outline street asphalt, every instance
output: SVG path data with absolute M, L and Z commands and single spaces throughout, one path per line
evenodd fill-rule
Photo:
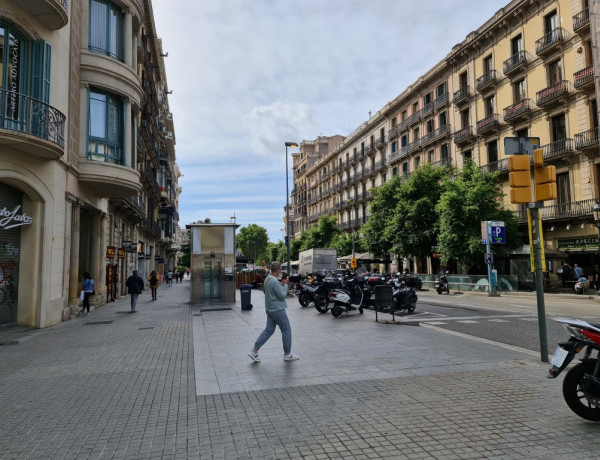
M 330 314 L 319 314 L 313 307 L 301 308 L 295 298 L 288 298 L 288 312 L 293 332 L 293 352 L 301 357 L 300 361 L 284 362 L 279 329 L 260 351 L 261 363 L 253 363 L 247 354 L 265 324 L 263 292 L 252 290 L 252 311 L 241 311 L 238 291 L 236 304 L 201 306 L 189 304 L 190 281 L 186 278 L 183 283 L 159 287 L 158 300 L 153 302 L 147 289 L 139 299 L 137 314 L 129 313 L 129 297 L 92 310 L 91 314 L 42 330 L 17 330 L 0 332 L 0 428 L 0 459 L 359 459 L 467 459 L 598 458 L 600 424 L 588 422 L 571 413 L 561 395 L 562 378 L 547 380 L 548 365 L 536 353 L 423 325 L 390 324 L 384 314 L 377 323 L 373 311 L 335 318 Z

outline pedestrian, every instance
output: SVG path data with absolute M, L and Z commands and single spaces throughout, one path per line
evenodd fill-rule
M 281 262 L 272 262 L 271 267 L 271 272 L 267 277 L 264 283 L 265 297 L 265 309 L 267 317 L 267 322 L 266 327 L 257 339 L 253 348 L 247 355 L 257 364 L 261 361 L 258 355 L 258 350 L 262 347 L 275 331 L 277 325 L 282 333 L 282 337 L 284 356 L 284 361 L 291 361 L 300 359 L 297 355 L 291 353 L 292 337 L 291 327 L 285 310 L 287 307 L 286 301 L 289 279 L 286 274 L 282 275 L 281 283 L 277 280 L 281 272 Z
M 179 272 L 179 282 L 182 283 L 183 281 L 184 275 L 184 271 L 182 268 Z
M 131 312 L 134 313 L 136 312 L 136 308 L 138 297 L 141 293 L 144 288 L 144 283 L 142 279 L 138 274 L 138 270 L 133 270 L 132 275 L 127 279 L 126 284 L 131 301 Z
M 89 314 L 90 312 L 90 304 L 89 300 L 90 296 L 95 294 L 94 285 L 94 281 L 89 272 L 85 271 L 83 277 L 82 287 L 83 295 L 83 299 L 82 307 L 79 313 L 82 314 L 85 312 Z
M 190 270 L 191 269 L 187 268 L 187 277 L 191 276 L 190 275 Z
M 600 266 L 595 264 L 593 278 L 593 283 L 594 287 L 596 290 L 600 290 Z
M 567 261 L 564 261 L 562 268 L 561 266 L 562 272 L 562 283 L 563 287 L 567 287 L 567 281 L 571 281 L 571 268 Z
M 173 276 L 173 272 L 170 268 L 167 273 L 167 284 L 172 285 Z
M 578 264 L 574 264 L 573 270 L 574 274 L 574 279 L 577 280 L 580 278 L 585 276 L 583 270 Z
M 152 300 L 157 300 L 158 275 L 157 275 L 156 271 L 152 271 L 149 276 L 148 279 L 149 286 L 151 290 L 152 298 Z

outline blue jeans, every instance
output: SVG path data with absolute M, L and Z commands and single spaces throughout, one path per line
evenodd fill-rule
M 284 354 L 290 354 L 291 351 L 292 337 L 291 327 L 285 310 L 280 310 L 267 313 L 267 324 L 265 329 L 258 338 L 255 343 L 255 347 L 258 349 L 262 347 L 275 331 L 277 325 L 279 327 L 282 334 L 282 338 Z
M 131 299 L 131 311 L 135 311 L 139 294 L 135 293 L 130 293 Z

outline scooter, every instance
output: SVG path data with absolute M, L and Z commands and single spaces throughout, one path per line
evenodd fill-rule
M 392 294 L 394 301 L 394 311 L 407 310 L 410 314 L 417 308 L 417 302 L 418 298 L 414 287 L 408 287 L 406 284 L 399 281 L 394 281 L 394 289 Z
M 298 294 L 298 299 L 301 306 L 306 308 L 312 301 L 314 304 L 316 309 L 321 313 L 326 313 L 328 310 L 328 305 L 329 301 L 327 292 L 323 285 L 313 282 L 316 286 L 302 282 L 299 287 Z
M 344 311 L 347 315 L 351 311 L 358 310 L 360 314 L 363 314 L 363 308 L 362 304 L 363 300 L 363 292 L 359 285 L 355 284 L 348 289 L 335 289 L 329 292 L 329 298 L 333 303 L 331 310 L 331 312 L 334 317 L 339 317 Z
M 438 277 L 435 282 L 435 289 L 439 295 L 444 293 L 449 294 L 449 285 L 447 276 L 449 273 L 447 270 L 446 273 Z

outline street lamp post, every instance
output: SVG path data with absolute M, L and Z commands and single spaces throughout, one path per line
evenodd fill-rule
M 285 243 L 287 248 L 287 269 L 288 277 L 291 273 L 290 251 L 289 232 L 289 181 L 288 158 L 288 147 L 298 147 L 298 144 L 294 142 L 285 142 L 286 169 L 286 239 Z
M 600 200 L 596 199 L 595 204 L 592 209 L 592 213 L 594 218 L 594 222 L 598 230 L 599 247 L 598 248 L 598 257 L 597 262 L 600 266 Z

